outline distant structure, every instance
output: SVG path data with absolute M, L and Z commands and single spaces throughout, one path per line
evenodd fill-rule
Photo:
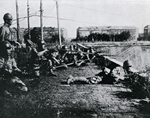
M 44 41 L 48 43 L 57 42 L 55 41 L 59 40 L 58 33 L 58 28 L 50 27 L 43 27 L 43 36 L 44 34 L 43 39 L 46 40 Z M 24 38 L 28 39 L 28 28 L 20 28 L 20 43 L 23 43 L 24 42 Z M 40 35 L 41 31 L 40 33 L 40 27 L 33 27 L 35 28 L 30 28 L 30 32 L 31 32 L 33 37 L 39 35 Z M 61 28 L 61 33 L 62 41 L 65 41 L 68 37 L 67 30 L 63 28 Z M 11 27 L 12 37 L 15 41 L 16 39 L 17 41 L 17 30 L 14 26 L 12 29 Z
M 150 25 L 148 25 L 144 27 L 144 39 L 148 41 L 150 41 Z
M 121 40 L 122 36 L 127 34 L 128 34 L 127 41 L 136 41 L 138 37 L 138 28 L 136 27 L 120 26 L 101 26 L 97 27 L 91 26 L 93 27 L 79 27 L 77 30 L 77 37 L 78 39 L 84 37 L 89 37 L 90 35 L 95 33 L 96 34 L 102 35 L 101 36 L 101 38 L 107 35 L 108 38 L 107 41 L 121 41 L 122 39 Z M 121 36 L 119 36 L 120 34 Z M 118 39 L 119 37 L 120 39 Z
M 50 43 L 54 42 L 59 41 L 58 30 L 58 28 L 52 27 L 43 27 L 43 38 L 45 42 Z M 40 27 L 33 27 L 35 28 L 30 28 L 31 39 L 32 37 L 33 41 L 34 43 L 34 41 L 37 42 L 34 40 L 38 40 L 36 38 L 38 34 L 39 36 L 41 32 L 40 29 L 41 31 Z M 68 37 L 67 30 L 63 28 L 61 28 L 61 34 L 62 42 L 66 40 Z M 24 34 L 24 38 L 28 38 L 28 30 L 26 27 L 24 30 L 23 36 Z
M 45 41 L 51 43 L 52 42 L 59 41 L 59 31 L 58 30 L 60 29 L 53 27 L 43 27 L 43 36 Z M 60 28 L 61 36 L 61 38 L 62 42 L 66 40 L 68 37 L 67 30 L 64 28 Z
M 138 40 L 139 41 L 145 41 L 144 34 L 145 33 L 139 33 Z

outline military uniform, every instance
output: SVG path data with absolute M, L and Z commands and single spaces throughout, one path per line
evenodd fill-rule
M 33 69 L 31 70 L 33 75 L 33 76 L 38 77 L 40 76 L 40 61 L 39 57 L 37 53 L 38 53 L 36 49 L 34 48 L 32 48 L 31 51 L 31 56 L 29 60 L 29 66 Z
M 71 75 L 68 76 L 67 84 L 99 84 L 102 80 L 100 76 L 88 77 L 89 78 L 83 77 L 74 77 Z
M 0 85 L 1 83 L 0 88 L 1 92 L 4 92 L 6 90 L 12 91 L 15 87 L 15 91 L 17 89 L 21 91 L 26 91 L 28 90 L 26 86 L 16 75 L 21 72 L 20 69 L 19 70 L 16 64 L 15 59 L 13 58 L 5 59 L 7 58 L 0 57 L 0 76 L 1 74 L 0 79 Z
M 17 54 L 18 53 L 17 49 L 15 49 L 16 42 L 12 37 L 12 33 L 10 28 L 7 23 L 3 23 L 5 24 L 0 28 L 0 45 L 1 43 L 1 42 L 6 41 L 7 41 L 11 44 L 12 48 L 12 56 L 16 59 L 18 59 Z
M 55 75 L 52 70 L 53 66 L 52 68 L 52 63 L 51 59 L 49 59 L 46 52 L 49 50 L 45 49 L 41 49 L 43 48 L 40 46 L 42 44 L 38 45 L 38 49 L 37 49 L 34 47 L 32 47 L 30 52 L 31 54 L 29 55 L 32 55 L 28 57 L 30 57 L 29 62 L 29 64 L 32 69 L 32 71 L 31 69 L 32 73 L 35 77 L 39 77 L 42 72 L 42 74 L 51 75 Z
M 16 45 L 20 46 L 20 43 L 19 43 L 13 39 L 12 33 L 10 27 L 12 25 L 12 21 L 13 19 L 11 14 L 7 13 L 3 16 L 4 24 L 0 29 L 0 45 L 3 41 L 7 41 L 11 44 L 12 48 L 12 52 L 11 55 L 16 59 L 18 59 L 17 54 L 18 56 L 18 49 L 15 48 Z
M 9 28 L 7 23 L 3 23 L 5 24 L 0 28 L 0 42 L 5 41 L 9 41 L 10 43 L 14 42 L 12 39 L 12 35 L 10 27 Z
M 69 84 L 78 83 L 93 84 L 112 84 L 116 81 L 115 80 L 113 76 L 111 76 L 110 70 L 106 69 L 108 68 L 103 68 L 102 72 L 99 73 L 92 77 L 86 77 L 88 78 L 84 77 L 74 77 L 71 75 L 68 76 L 67 84 L 68 83 Z

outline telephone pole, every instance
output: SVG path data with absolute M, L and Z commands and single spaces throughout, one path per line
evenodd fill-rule
M 16 11 L 17 23 L 17 41 L 21 42 L 20 41 L 20 32 L 19 19 L 18 6 L 18 1 L 16 0 Z
M 30 10 L 29 5 L 29 0 L 27 0 L 27 12 L 28 24 L 28 37 L 30 40 L 30 25 L 29 12 L 29 8 Z
M 41 32 L 41 40 L 43 40 L 43 20 L 42 22 L 43 18 L 43 11 L 42 4 L 42 0 L 40 0 L 40 20 Z
M 59 44 L 61 47 L 61 36 L 60 25 L 59 21 L 60 23 L 59 18 L 59 7 L 58 0 L 56 0 L 56 4 L 57 14 L 57 20 L 58 30 L 59 40 Z

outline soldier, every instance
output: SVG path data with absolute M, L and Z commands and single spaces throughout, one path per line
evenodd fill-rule
M 7 13 L 3 16 L 4 24 L 0 29 L 0 43 L 3 41 L 7 41 L 12 45 L 21 45 L 19 43 L 12 39 L 12 35 L 10 27 L 12 24 L 13 17 L 12 16 L 10 13 Z
M 13 17 L 12 16 L 10 13 L 6 13 L 6 15 L 5 13 L 3 17 L 4 23 L 4 24 L 0 29 L 0 45 L 2 41 L 8 41 L 12 46 L 12 54 L 11 52 L 12 56 L 17 60 L 18 63 L 18 48 L 22 47 L 21 46 L 19 42 L 15 41 L 15 39 L 13 39 L 12 34 L 11 28 L 10 27 L 12 24 Z
M 113 77 L 112 77 L 109 69 L 105 67 L 103 67 L 102 71 L 94 76 L 92 77 L 86 77 L 88 78 L 84 77 L 74 77 L 71 75 L 68 76 L 67 84 L 79 83 L 92 84 L 113 84 L 115 81 Z
M 96 74 L 96 76 L 100 76 L 102 79 L 103 80 L 99 83 L 104 84 L 114 84 L 116 82 L 116 78 L 117 78 L 112 72 L 111 70 L 105 67 L 102 67 L 102 71 L 100 73 Z
M 46 42 L 42 41 L 38 43 L 38 50 L 36 50 L 40 53 L 44 53 L 40 56 L 40 71 L 46 73 L 48 75 L 52 76 L 56 76 L 56 75 L 53 71 L 53 63 L 52 62 L 48 57 L 49 53 L 48 55 L 49 52 L 47 48 L 46 50 L 45 43 Z
M 31 73 L 36 79 L 38 82 L 38 78 L 40 77 L 40 74 L 43 74 L 52 76 L 56 76 L 56 74 L 54 74 L 53 69 L 53 65 L 48 53 L 49 53 L 48 49 L 45 48 L 45 43 L 44 41 L 40 41 L 39 43 L 38 41 L 38 46 L 37 48 L 33 46 L 34 47 L 31 47 L 30 55 L 31 55 L 29 59 L 29 66 L 31 69 L 32 73 Z M 32 42 L 31 39 L 30 42 Z M 34 44 L 33 42 L 32 44 Z
M 40 70 L 39 57 L 36 47 L 31 47 L 29 59 L 29 63 L 28 61 L 29 65 L 30 68 L 32 70 L 30 71 L 33 77 L 37 77 L 37 79 L 40 75 Z
M 38 44 L 37 50 L 35 47 L 32 47 L 31 50 L 31 55 L 29 64 L 32 69 L 32 74 L 33 76 L 38 78 L 40 75 L 40 73 L 47 73 L 48 75 L 47 71 L 48 73 L 49 71 L 49 75 L 54 75 L 54 73 L 52 71 L 52 64 L 50 60 L 46 58 L 46 52 L 48 51 L 45 47 L 45 43 L 44 41 L 40 41 Z
M 17 75 L 22 74 L 21 70 L 18 68 L 16 62 L 14 58 L 12 58 L 11 53 L 12 50 L 11 45 L 8 41 L 3 41 L 2 43 L 1 41 L 0 54 L 0 79 L 1 83 L 0 81 L 1 86 L 0 84 L 1 89 L 0 89 L 2 94 L 6 94 L 7 95 L 12 96 L 12 94 L 8 92 L 12 92 L 14 90 L 25 91 L 25 93 L 28 89 L 24 83 L 17 77 Z
M 60 68 L 66 68 L 64 69 L 68 68 L 68 67 L 59 57 L 58 51 L 55 49 L 53 48 L 49 50 L 49 55 L 48 59 L 50 59 L 52 63 L 53 68 L 57 69 Z
M 123 66 L 123 68 L 125 72 L 125 78 L 123 84 L 132 90 L 133 94 L 137 96 L 140 96 L 141 98 L 150 97 L 149 84 L 149 79 L 148 75 L 145 76 L 141 74 L 138 72 L 132 72 L 134 71 L 132 67 L 131 69 L 132 65 L 132 64 L 129 60 L 125 60 L 127 61 L 124 61 Z
M 84 52 L 79 49 L 81 48 L 78 48 L 77 54 L 74 55 L 74 65 L 78 67 L 80 66 L 84 66 L 88 63 L 86 62 L 90 62 L 87 56 Z
M 133 71 L 132 73 L 131 70 L 132 65 L 131 62 L 129 60 L 125 60 L 123 63 L 123 68 L 125 73 L 124 84 L 129 87 L 130 86 L 133 84 L 133 79 L 131 78 L 133 74 L 134 75 Z
M 65 57 L 68 51 L 68 47 L 66 45 L 62 46 L 62 47 L 59 51 L 60 57 L 62 61 L 64 61 L 64 57 Z
M 123 64 L 123 68 L 126 74 L 130 74 L 131 73 L 131 69 L 132 65 L 130 61 L 129 60 L 125 60 Z
M 94 48 L 90 47 L 89 48 L 87 51 L 87 56 L 90 61 L 94 56 L 95 52 Z M 89 53 L 89 54 L 88 55 L 88 53 Z

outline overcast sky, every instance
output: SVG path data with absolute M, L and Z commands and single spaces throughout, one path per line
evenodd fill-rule
M 135 26 L 139 28 L 139 32 L 143 32 L 143 27 L 147 25 L 150 25 L 150 0 L 59 0 L 59 5 L 60 27 L 67 29 L 68 33 L 68 37 L 76 37 L 76 30 L 78 27 L 89 26 Z M 43 25 L 47 27 L 57 27 L 56 10 L 56 4 L 55 0 L 43 0 L 43 14 L 44 16 L 43 21 Z M 29 0 L 30 8 L 30 13 L 33 17 L 30 17 L 30 26 L 33 27 L 37 26 L 38 28 L 40 25 L 40 17 L 37 15 L 40 15 L 40 0 Z M 16 19 L 16 6 L 15 0 L 0 0 L 0 24 L 3 23 L 3 15 L 8 12 L 12 14 L 14 19 Z M 19 17 L 26 17 L 27 15 L 27 0 L 18 0 L 19 12 Z M 23 18 L 21 19 L 20 20 L 20 27 L 27 27 L 27 18 Z M 16 21 L 14 21 L 12 27 L 16 27 Z

